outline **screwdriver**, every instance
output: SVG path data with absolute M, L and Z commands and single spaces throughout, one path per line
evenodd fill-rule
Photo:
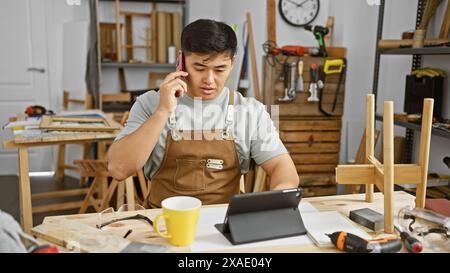
M 333 244 L 339 249 L 347 252 L 358 253 L 392 253 L 397 252 L 402 248 L 401 242 L 398 238 L 392 237 L 385 238 L 381 239 L 370 240 L 366 240 L 356 235 L 342 231 L 338 231 L 331 234 L 326 234 L 330 238 Z
M 420 241 L 416 239 L 416 238 L 412 236 L 407 232 L 401 230 L 396 226 L 393 227 L 400 233 L 400 236 L 406 247 L 409 252 L 414 253 L 419 253 L 422 251 L 423 247 Z

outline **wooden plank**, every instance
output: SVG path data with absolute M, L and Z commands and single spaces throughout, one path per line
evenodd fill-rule
M 132 16 L 130 15 L 125 15 L 125 44 L 128 45 L 132 45 L 133 43 L 132 31 L 133 27 L 132 22 Z M 134 59 L 133 52 L 133 47 L 129 47 L 125 46 L 126 50 L 126 60 L 128 60 L 129 61 Z
M 280 120 L 279 125 L 279 131 L 305 131 L 309 130 L 322 131 L 339 131 L 341 128 L 341 119 L 331 119 L 327 120 Z
M 336 182 L 339 184 L 358 184 L 371 183 L 374 179 L 374 175 L 375 167 L 369 164 L 363 164 L 361 165 L 338 165 L 336 169 Z
M 120 11 L 120 15 L 124 15 L 126 17 L 138 16 L 145 17 L 150 17 L 152 16 L 151 13 L 138 12 L 124 11 Z
M 315 173 L 330 173 L 334 172 L 335 168 L 336 168 L 336 164 L 296 164 L 295 166 L 297 171 L 300 175 L 304 174 Z
M 21 147 L 18 152 L 18 156 L 19 176 L 19 197 L 20 215 L 20 219 L 21 225 L 25 233 L 30 233 L 31 229 L 33 225 L 32 211 L 31 198 L 31 192 L 29 174 L 29 164 L 28 149 L 25 147 Z
M 33 210 L 32 208 L 33 213 L 38 213 L 49 212 L 65 210 L 78 208 L 82 207 L 83 201 L 73 201 L 71 202 L 66 202 L 55 204 L 41 205 L 37 206 L 33 206 Z M 100 200 L 97 200 L 96 203 L 100 204 Z
M 447 1 L 447 4 L 445 13 L 442 19 L 442 22 L 440 30 L 439 37 L 441 39 L 445 39 L 448 37 L 450 29 L 450 1 Z
M 254 93 L 255 99 L 261 102 L 262 100 L 260 93 L 259 84 L 259 80 L 257 70 L 256 57 L 254 39 L 251 14 L 248 11 L 246 14 L 247 19 L 248 43 L 248 47 L 250 51 L 250 59 L 252 74 L 252 80 L 253 84 L 252 85 Z
M 273 41 L 276 45 L 276 7 L 275 0 L 267 0 L 267 36 L 269 41 Z
M 337 153 L 330 153 L 328 154 L 291 154 L 291 158 L 292 158 L 295 164 L 337 164 L 339 161 L 339 154 Z
M 176 12 L 172 14 L 172 18 L 173 34 L 173 43 L 175 46 L 177 51 L 180 50 L 181 50 L 181 31 L 182 27 L 181 18 L 181 14 Z
M 374 157 L 375 135 L 375 97 L 372 93 L 366 96 L 366 118 L 365 141 L 365 158 L 364 163 L 368 163 L 368 157 Z M 375 181 L 368 181 L 371 183 L 367 183 L 365 187 L 366 193 L 366 202 L 373 202 L 373 195 L 374 189 L 372 183 Z
M 172 18 L 172 13 L 168 12 L 167 12 L 165 17 L 166 23 L 166 44 L 167 48 L 173 45 L 173 35 Z
M 61 179 L 64 177 L 64 173 L 65 167 L 64 169 L 65 161 L 65 151 L 66 145 L 64 144 L 60 144 L 62 145 L 58 145 L 58 152 L 57 157 L 56 170 L 54 174 L 54 177 L 57 179 Z
M 131 94 L 129 93 L 122 92 L 120 93 L 105 93 L 101 94 L 103 103 L 104 102 L 130 102 L 131 100 Z
M 339 142 L 340 140 L 340 132 L 331 131 L 331 132 L 320 132 L 313 131 L 309 132 L 297 131 L 292 131 L 284 132 L 286 131 L 281 131 L 280 133 L 280 137 L 283 142 L 309 142 L 312 144 L 316 142 Z
M 116 34 L 116 43 L 117 57 L 117 61 L 120 62 L 122 61 L 122 47 L 121 36 L 120 17 L 120 2 L 119 0 L 115 0 L 115 14 Z
M 394 169 L 395 167 L 394 174 L 394 180 L 396 184 L 420 184 L 421 182 L 421 178 L 422 168 L 420 165 L 416 164 L 395 164 Z
M 289 152 L 289 153 L 293 154 L 298 153 L 306 153 L 310 154 L 315 153 L 339 153 L 340 149 L 340 143 L 336 142 L 337 143 L 316 143 L 316 142 L 311 144 L 307 143 L 285 143 L 285 146 Z
M 288 104 L 280 105 L 279 108 L 279 113 L 280 117 L 287 116 L 324 116 L 324 114 L 320 112 L 317 102 L 312 102 L 308 104 L 306 104 L 301 106 L 293 104 Z M 339 102 L 336 106 L 335 112 L 335 116 L 342 116 L 343 112 L 343 104 Z M 323 109 L 330 109 L 332 108 L 332 104 L 323 104 Z
M 157 13 L 155 9 L 152 9 L 151 14 L 151 31 L 150 29 L 151 35 L 151 56 L 150 60 L 153 64 L 153 62 L 157 62 L 158 44 L 158 37 L 157 32 L 158 28 L 157 23 L 158 22 L 157 17 Z
M 393 203 L 394 181 L 394 142 L 393 144 L 394 136 L 394 121 L 393 116 L 394 110 L 394 106 L 392 101 L 384 101 L 383 122 L 383 149 L 384 159 L 383 157 L 384 168 L 383 193 L 385 197 L 384 202 L 384 231 L 387 233 L 394 233 L 393 221 L 394 213 Z
M 326 25 L 329 30 L 328 34 L 326 36 L 325 34 L 324 40 L 325 46 L 327 49 L 330 45 L 330 37 L 331 37 L 333 33 L 334 21 L 334 17 L 332 16 L 328 16 Z
M 35 194 L 32 194 L 32 200 L 37 200 L 48 199 L 65 197 L 69 196 L 73 196 L 84 195 L 87 193 L 88 189 L 86 188 L 81 188 L 83 189 L 79 189 L 65 190 L 48 192 Z
M 421 181 L 417 187 L 416 192 L 416 207 L 423 208 L 425 207 L 426 192 L 427 184 L 427 180 L 429 160 L 431 133 L 432 126 L 433 112 L 434 100 L 428 98 L 424 100 L 423 109 L 421 131 L 420 143 L 419 154 L 419 160 L 418 164 L 421 168 L 421 173 L 420 177 Z
M 157 12 L 157 44 L 158 42 L 157 51 L 157 63 L 167 63 L 167 59 L 166 28 L 166 18 L 165 20 L 166 13 L 164 12 Z
M 131 241 L 124 239 L 119 236 L 106 232 L 104 232 L 94 227 L 75 221 L 60 220 L 58 222 L 42 224 L 33 228 L 32 234 L 50 242 L 74 251 L 93 253 L 110 253 L 119 252 L 125 248 Z

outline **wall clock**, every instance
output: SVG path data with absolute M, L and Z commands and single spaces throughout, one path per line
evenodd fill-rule
M 312 23 L 317 16 L 320 8 L 320 4 L 319 0 L 279 0 L 279 11 L 283 19 L 289 24 L 293 26 L 299 27 L 303 27 Z

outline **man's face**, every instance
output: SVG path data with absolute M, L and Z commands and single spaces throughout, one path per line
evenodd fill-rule
M 186 71 L 190 74 L 186 77 L 186 81 L 188 90 L 188 95 L 192 97 L 201 97 L 205 100 L 210 100 L 218 97 L 231 71 L 234 60 L 228 53 L 221 53 L 213 56 L 206 54 L 191 53 L 185 56 L 185 61 Z

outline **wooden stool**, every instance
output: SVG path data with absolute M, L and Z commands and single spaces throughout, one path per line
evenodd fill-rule
M 109 202 L 117 188 L 117 207 L 121 206 L 124 202 L 125 192 L 126 196 L 127 204 L 131 205 L 135 205 L 135 191 L 133 177 L 131 176 L 125 180 L 125 184 L 113 179 L 106 192 L 101 200 L 94 198 L 94 195 L 97 191 L 101 183 L 107 183 L 107 178 L 111 176 L 107 168 L 107 160 L 76 160 L 75 163 L 80 171 L 80 175 L 84 177 L 93 177 L 94 179 L 80 208 L 79 213 L 85 213 L 90 204 L 93 206 L 97 212 L 99 212 L 109 207 Z

